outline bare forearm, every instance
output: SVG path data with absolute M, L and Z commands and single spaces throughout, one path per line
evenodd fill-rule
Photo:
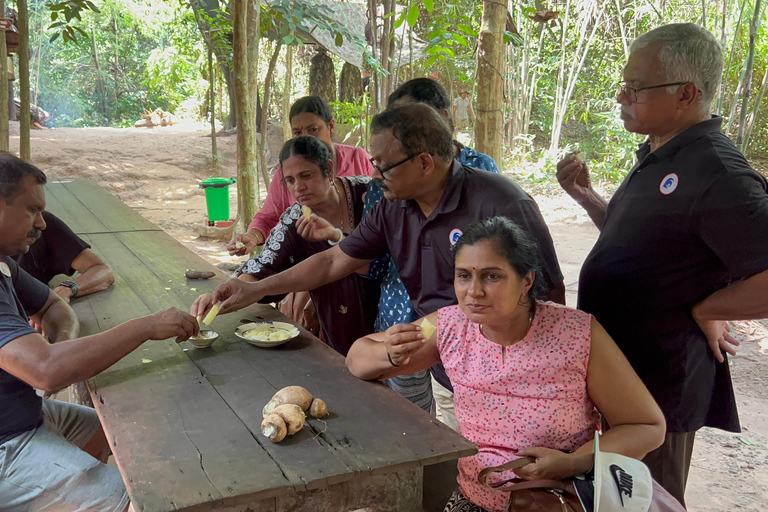
M 281 295 L 293 292 L 310 291 L 343 278 L 352 273 L 367 262 L 363 260 L 359 260 L 347 257 L 337 246 L 325 251 L 318 253 L 287 270 L 254 283 L 253 295 L 260 297 L 266 296 Z
M 70 306 L 63 299 L 58 299 L 49 307 L 42 318 L 42 323 L 43 330 L 52 342 L 65 341 L 79 337 L 79 322 L 76 315 Z
M 44 366 L 45 383 L 43 388 L 47 391 L 57 391 L 71 384 L 84 381 L 107 369 L 149 339 L 149 330 L 146 318 L 129 321 L 102 333 L 59 343 L 52 346 Z
M 630 424 L 626 425 L 618 425 L 607 430 L 600 438 L 600 451 L 620 454 L 640 460 L 659 446 L 658 439 L 663 439 L 665 428 L 664 424 Z M 588 460 L 592 461 L 591 456 L 593 452 L 594 441 L 590 441 L 572 453 L 583 461 L 585 456 L 589 456 Z M 587 471 L 591 468 L 591 464 L 584 470 Z
M 248 234 L 254 237 L 257 246 L 263 245 L 265 243 L 266 237 L 259 229 L 254 227 L 255 228 L 252 228 L 248 229 L 247 234 Z
M 383 378 L 386 373 L 396 369 L 389 361 L 384 343 L 378 342 L 368 337 L 364 337 L 357 340 L 350 349 L 346 358 L 346 364 L 351 373 L 355 376 L 363 380 L 374 380 Z
M 601 230 L 604 224 L 605 220 L 608 203 L 605 199 L 593 190 L 591 189 L 587 199 L 583 201 L 579 201 L 579 203 L 585 210 L 598 229 Z
M 90 268 L 78 278 L 74 280 L 78 287 L 78 297 L 102 291 L 106 289 L 113 284 L 115 279 L 112 269 L 105 264 L 103 265 L 97 265 Z
M 768 269 L 745 280 L 718 291 L 714 293 L 693 308 L 693 316 L 699 321 L 734 320 L 743 320 L 768 318 Z

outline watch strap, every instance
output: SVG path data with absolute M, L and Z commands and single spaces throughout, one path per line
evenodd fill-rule
M 75 299 L 77 297 L 79 289 L 77 285 L 74 281 L 70 280 L 65 280 L 60 283 L 60 286 L 69 287 L 72 291 L 71 299 Z

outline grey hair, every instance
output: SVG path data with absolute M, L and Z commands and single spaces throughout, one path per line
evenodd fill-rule
M 703 117 L 708 115 L 719 88 L 724 62 L 723 51 L 720 44 L 709 31 L 692 22 L 663 25 L 640 36 L 631 44 L 631 53 L 658 44 L 658 58 L 664 67 L 668 82 L 692 81 L 699 91 L 699 112 Z M 666 88 L 672 94 L 676 87 Z

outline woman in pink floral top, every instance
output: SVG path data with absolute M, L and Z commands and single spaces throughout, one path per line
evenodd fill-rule
M 537 301 L 539 251 L 528 235 L 509 219 L 498 217 L 472 225 L 454 246 L 456 306 L 442 308 L 426 317 L 438 329 L 426 339 L 421 333 L 421 319 L 411 324 L 398 324 L 384 332 L 359 339 L 348 352 L 347 365 L 352 373 L 362 379 L 383 379 L 415 372 L 442 361 L 455 390 L 455 407 L 460 433 L 478 445 L 478 454 L 459 460 L 458 489 L 447 505 L 445 511 L 505 511 L 509 494 L 486 489 L 476 481 L 479 472 L 485 468 L 500 465 L 524 455 L 536 461 L 500 478 L 561 479 L 586 473 L 592 466 L 592 441 L 595 430 L 600 428 L 600 412 L 611 427 L 601 438 L 601 449 L 640 459 L 663 442 L 665 429 L 663 414 L 616 345 L 592 315 L 552 303 Z
M 305 96 L 293 103 L 289 115 L 289 119 L 294 138 L 304 135 L 311 135 L 323 141 L 332 148 L 336 176 L 372 176 L 373 170 L 370 161 L 370 155 L 362 148 L 333 143 L 332 139 L 335 123 L 329 106 L 320 96 Z M 287 208 L 291 207 L 296 201 L 284 183 L 282 169 L 279 167 L 271 181 L 266 200 L 251 222 L 246 233 L 237 235 L 227 247 L 231 255 L 247 255 L 257 246 L 264 244 L 271 230 L 278 225 L 280 218 Z M 238 242 L 242 243 L 243 247 L 235 247 Z

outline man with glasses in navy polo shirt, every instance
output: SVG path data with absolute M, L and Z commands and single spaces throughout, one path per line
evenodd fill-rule
M 646 33 L 633 43 L 617 98 L 626 130 L 649 135 L 637 152 L 638 161 L 608 203 L 590 185 L 587 166 L 571 154 L 558 164 L 558 180 L 567 193 L 583 206 L 602 233 L 581 269 L 578 307 L 594 315 L 618 344 L 665 414 L 668 429 L 664 445 L 644 458 L 656 480 L 684 504 L 684 493 L 696 430 L 704 425 L 738 433 L 740 428 L 728 364 L 723 353 L 735 354 L 735 342 L 726 320 L 768 318 L 768 185 L 764 177 L 754 171 L 731 141 L 721 133 L 721 118 L 708 114 L 722 75 L 723 54 L 717 39 L 696 24 L 670 24 Z
M 540 270 L 548 294 L 546 299 L 564 303 L 563 279 L 548 229 L 534 200 L 512 181 L 501 175 L 464 166 L 454 159 L 456 152 L 450 127 L 435 109 L 425 104 L 414 103 L 388 109 L 373 118 L 371 148 L 374 178 L 383 191 L 385 200 L 377 203 L 356 229 L 336 247 L 313 256 L 289 270 L 252 284 L 231 280 L 219 287 L 213 297 L 206 295 L 197 300 L 191 310 L 192 315 L 204 314 L 215 300 L 222 300 L 220 312 L 233 311 L 256 302 L 265 296 L 303 289 L 312 289 L 344 277 L 389 252 L 419 316 L 426 316 L 441 307 L 455 304 L 453 258 L 452 248 L 467 227 L 477 221 L 496 216 L 505 216 L 517 223 L 537 241 L 543 255 Z M 449 381 L 442 367 L 435 367 L 432 372 L 439 383 L 451 390 Z M 313 220 L 299 219 L 298 225 L 300 230 Z

